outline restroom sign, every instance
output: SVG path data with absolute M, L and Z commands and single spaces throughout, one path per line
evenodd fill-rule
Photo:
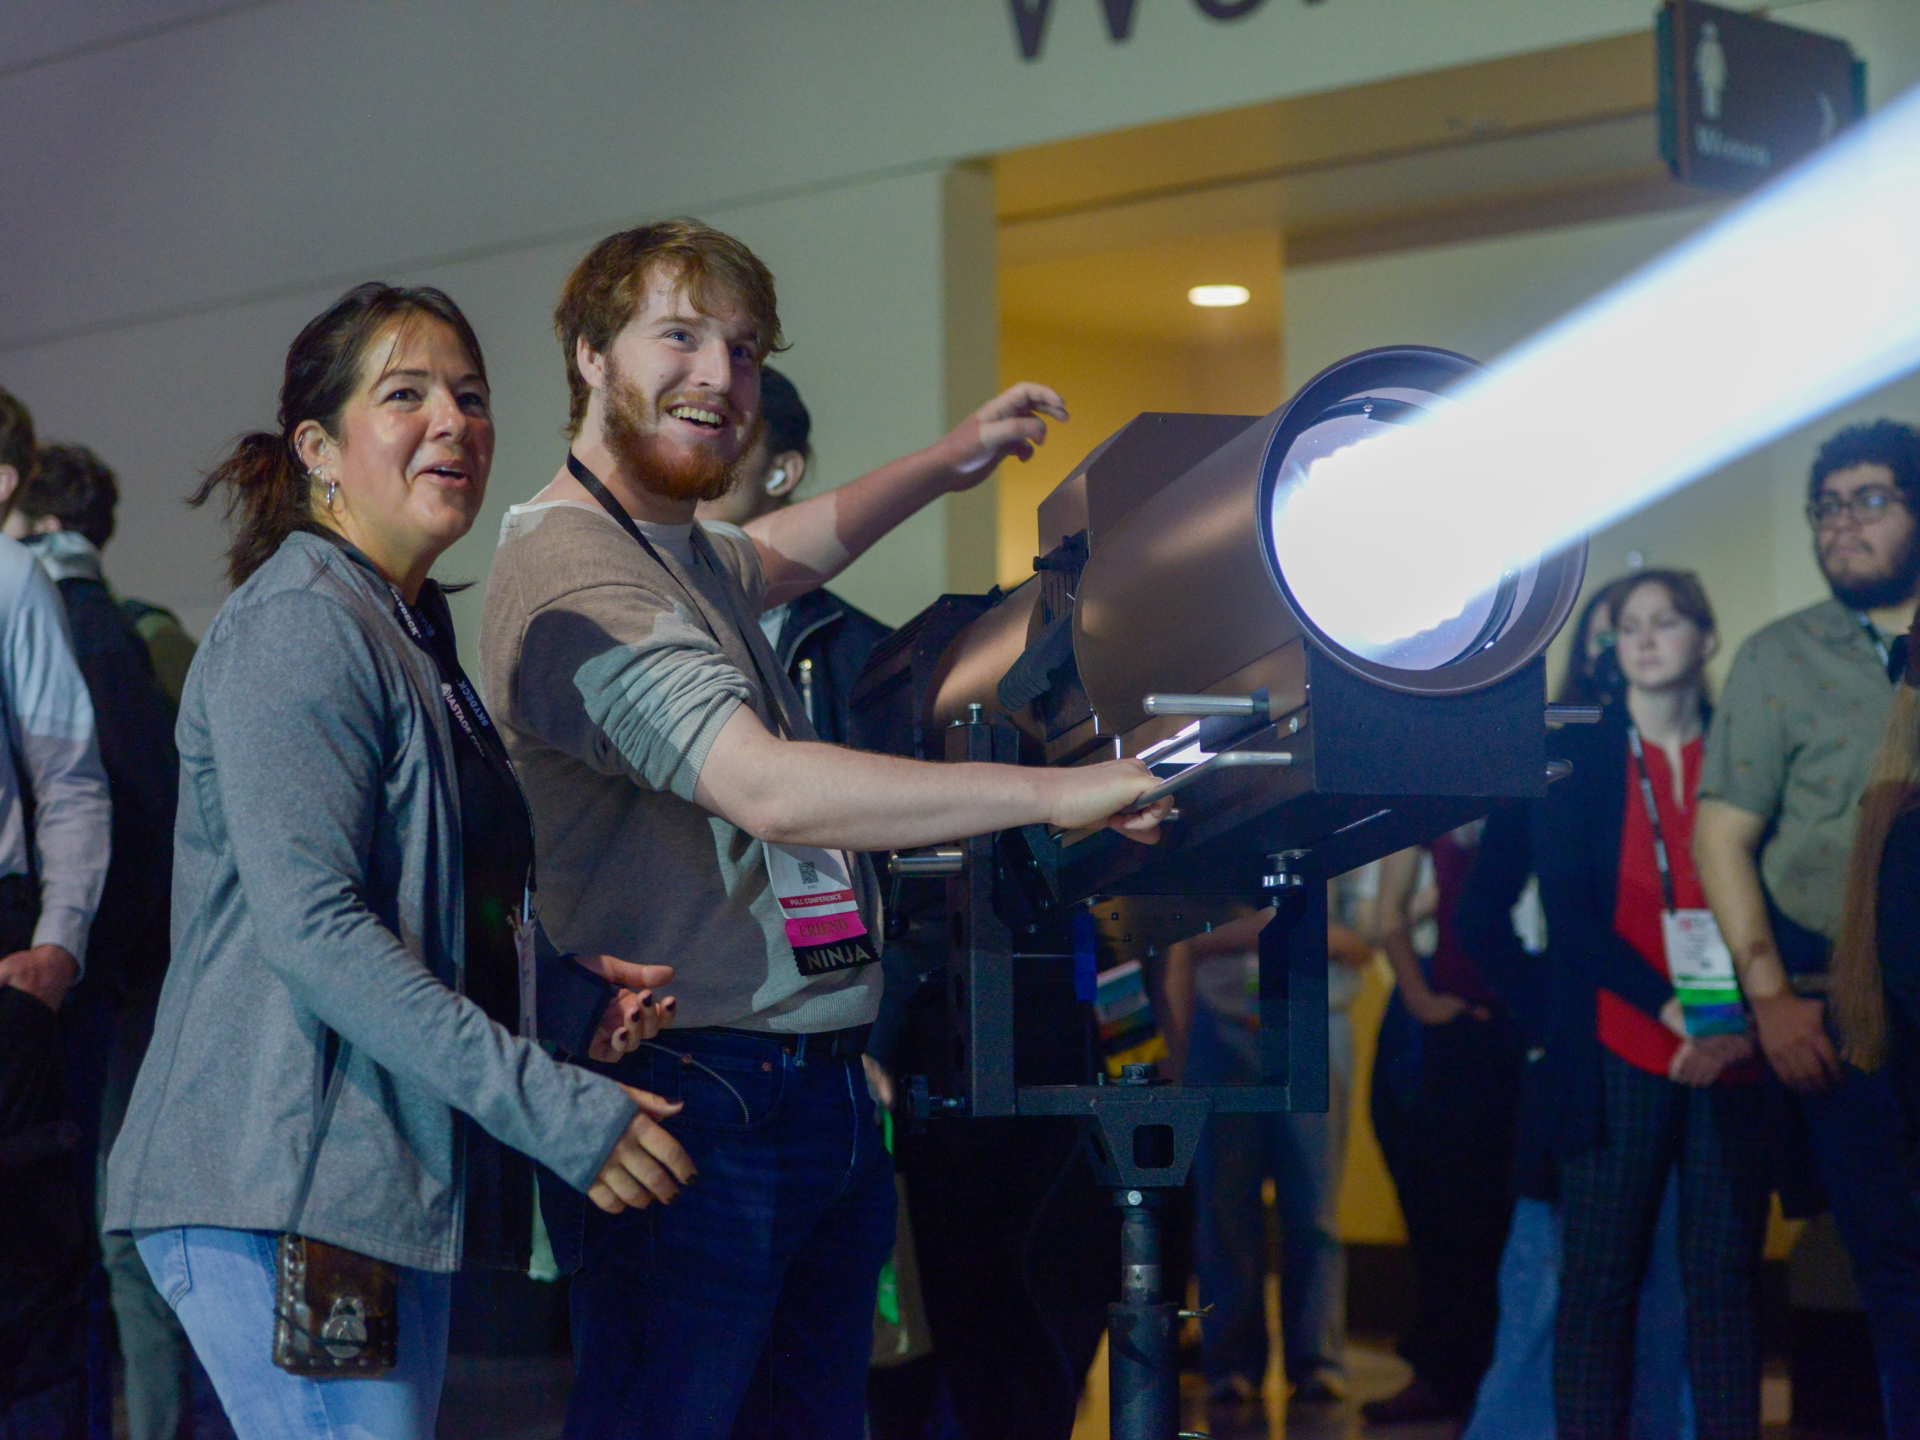
M 1865 111 L 1864 65 L 1843 40 L 1696 0 L 1667 0 L 1658 17 L 1659 114 L 1662 152 L 1676 180 L 1702 188 L 1735 193 L 1749 191 L 1776 175 L 1861 118 Z

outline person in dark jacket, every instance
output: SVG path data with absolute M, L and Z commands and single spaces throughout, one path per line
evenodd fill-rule
M 30 552 L 11 537 L 0 537 L 0 737 L 10 754 L 0 768 L 0 1434 L 15 1440 L 65 1440 L 82 1435 L 105 1437 L 111 1429 L 111 1372 L 105 1279 L 92 1238 L 94 1160 L 111 1024 L 111 964 L 90 941 L 109 867 L 111 808 L 87 681 L 76 655 L 66 605 Z M 39 466 L 32 416 L 18 399 L 0 389 L 0 516 Z
M 1713 614 L 1697 578 L 1686 572 L 1649 570 L 1636 575 L 1617 601 L 1616 648 L 1628 686 L 1624 703 L 1609 708 L 1601 725 L 1560 736 L 1573 771 L 1541 805 L 1533 842 L 1556 979 L 1545 1042 L 1560 1110 L 1551 1131 L 1564 1222 L 1564 1261 L 1554 1347 L 1554 1408 L 1561 1437 L 1610 1439 L 1627 1434 L 1636 1304 L 1669 1171 L 1679 1169 L 1679 1256 L 1687 1309 L 1686 1353 L 1700 1437 L 1757 1437 L 1759 1428 L 1757 1281 L 1767 1213 L 1769 1170 L 1753 1037 L 1685 1019 L 1670 976 L 1684 958 L 1701 975 L 1713 968 L 1709 945 L 1689 949 L 1685 931 L 1712 925 L 1689 850 L 1707 715 L 1701 673 L 1714 648 Z
M 43 448 L 32 480 L 19 488 L 4 521 L 4 533 L 38 548 L 43 558 L 72 548 L 81 558 L 80 569 L 88 568 L 76 542 L 83 540 L 93 553 L 92 570 L 99 570 L 98 559 L 115 533 L 119 488 L 117 475 L 84 445 L 53 445 Z M 167 701 L 171 726 L 197 644 L 172 611 L 151 602 L 122 596 L 108 588 L 108 594 L 146 650 L 154 678 Z M 35 537 L 65 533 L 65 541 L 40 543 Z
M 847 707 L 853 687 L 874 648 L 891 634 L 891 629 L 822 586 L 760 615 L 760 624 L 774 652 L 792 680 L 820 740 L 836 745 L 849 743 Z M 792 381 L 769 365 L 761 371 L 762 432 L 740 465 L 736 484 L 723 498 L 700 505 L 697 518 L 740 526 L 791 503 L 812 464 L 811 417 Z
M 95 709 L 96 734 L 107 775 L 112 809 L 111 859 L 91 941 L 91 964 L 76 997 L 96 986 L 111 986 L 121 997 L 156 987 L 166 965 L 172 852 L 178 761 L 172 738 L 172 708 L 157 680 L 146 645 L 105 580 L 98 541 L 62 519 L 78 517 L 71 501 L 87 493 L 118 497 L 113 475 L 94 453 L 76 445 L 44 446 L 35 473 L 17 495 L 5 529 L 26 544 L 61 592 L 73 634 L 75 652 Z
M 1534 877 L 1534 837 L 1539 801 L 1497 810 L 1489 819 L 1456 919 L 1461 935 L 1521 1026 L 1527 1048 L 1516 1146 L 1514 1210 L 1500 1270 L 1500 1308 L 1493 1363 L 1483 1381 L 1462 1440 L 1548 1440 L 1556 1431 L 1552 1386 L 1553 1343 L 1563 1249 L 1554 1128 L 1560 1117 L 1558 1067 L 1548 1063 L 1548 1040 L 1557 993 L 1550 935 L 1533 899 L 1540 932 L 1523 944 L 1519 924 Z M 1668 1179 L 1647 1272 L 1639 1295 L 1631 1418 L 1632 1440 L 1675 1440 L 1692 1434 L 1691 1398 L 1684 1358 L 1684 1311 L 1677 1257 L 1677 1183 Z M 1597 588 L 1573 629 L 1577 641 L 1556 699 L 1561 704 L 1617 709 L 1625 685 L 1615 648 L 1614 606 L 1635 581 L 1631 574 Z M 1577 743 L 1586 727 L 1574 726 L 1550 736 L 1550 752 L 1563 758 L 1563 735 Z
M 28 546 L 61 593 L 96 717 L 96 731 L 112 803 L 112 857 L 93 934 L 95 965 L 88 982 L 109 985 L 114 1013 L 100 1121 L 100 1154 L 111 1148 L 148 1041 L 167 964 L 173 839 L 179 761 L 172 734 L 178 701 L 158 681 L 148 640 L 105 580 L 100 552 L 113 533 L 119 486 L 110 467 L 83 445 L 43 446 L 34 473 L 17 492 L 3 528 Z M 109 1234 L 101 1243 L 123 1367 L 129 1440 L 169 1440 L 188 1432 L 204 1440 L 232 1433 L 172 1311 L 154 1287 L 129 1237 Z
M 1497 1273 L 1509 1216 L 1503 1189 L 1511 1171 L 1522 1055 L 1518 1030 L 1454 922 L 1483 827 L 1476 821 L 1382 860 L 1374 918 L 1380 941 L 1394 972 L 1396 986 L 1378 1038 L 1369 1111 L 1405 1222 L 1415 1279 L 1416 1313 L 1398 1348 L 1415 1373 L 1402 1390 L 1361 1407 L 1368 1424 L 1396 1424 L 1464 1416 L 1492 1357 L 1497 1315 Z M 1415 942 L 1430 895 L 1433 943 Z

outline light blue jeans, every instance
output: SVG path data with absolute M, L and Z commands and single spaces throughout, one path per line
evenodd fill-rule
M 1481 1384 L 1473 1414 L 1459 1440 L 1554 1440 L 1553 1353 L 1563 1230 L 1557 1205 L 1523 1198 L 1516 1205 L 1499 1274 L 1499 1318 L 1493 1363 Z M 1686 1360 L 1685 1304 L 1679 1276 L 1677 1248 L 1677 1184 L 1670 1176 L 1664 1195 L 1638 1305 L 1631 1425 L 1632 1440 L 1694 1440 L 1694 1416 Z
M 184 1227 L 151 1232 L 136 1243 L 157 1289 L 173 1308 L 212 1381 L 239 1440 L 433 1440 L 447 1354 L 451 1276 L 400 1268 L 397 1301 L 399 1332 L 397 1366 L 379 1379 L 310 1379 L 289 1374 L 272 1364 L 277 1237 L 267 1233 L 206 1227 Z

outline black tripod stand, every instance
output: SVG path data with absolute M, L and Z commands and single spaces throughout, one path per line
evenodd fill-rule
M 1302 850 L 1254 858 L 1259 890 L 1248 897 L 1277 907 L 1277 916 L 1260 934 L 1261 1084 L 1191 1088 L 1164 1082 L 1153 1065 L 1128 1065 L 1117 1083 L 1088 1085 L 1019 1085 L 1014 1074 L 1013 967 L 1031 957 L 1018 951 L 1007 916 L 1011 868 L 1021 862 L 985 835 L 942 857 L 940 872 L 947 876 L 950 937 L 946 976 L 954 1066 L 942 1077 L 916 1077 L 912 1087 L 916 1115 L 1075 1116 L 1088 1127 L 1099 1180 L 1122 1210 L 1121 1300 L 1108 1311 L 1112 1440 L 1176 1440 L 1180 1433 L 1176 1340 L 1181 1311 L 1162 1296 L 1160 1217 L 1168 1192 L 1184 1186 L 1208 1119 L 1212 1114 L 1324 1110 L 1328 1099 L 1326 903 L 1324 877 Z M 993 724 L 977 720 L 952 726 L 947 735 L 948 759 L 997 760 Z M 1094 902 L 1097 911 L 1141 902 Z

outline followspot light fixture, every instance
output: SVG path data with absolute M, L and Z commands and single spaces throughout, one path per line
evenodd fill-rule
M 1229 308 L 1247 304 L 1250 298 L 1250 292 L 1246 287 L 1232 284 L 1212 284 L 1192 287 L 1188 292 L 1188 298 L 1191 304 L 1204 308 Z
M 1297 602 L 1330 634 L 1361 655 L 1430 647 L 1438 664 L 1457 638 L 1471 640 L 1499 607 L 1504 580 L 1534 556 L 1549 553 L 1920 364 L 1920 90 L 1916 88 L 1691 240 L 1560 321 L 1451 393 L 1451 402 L 1328 420 L 1319 436 L 1306 435 L 1273 498 L 1272 545 Z M 1366 535 L 1368 564 L 1315 538 L 1330 534 Z

